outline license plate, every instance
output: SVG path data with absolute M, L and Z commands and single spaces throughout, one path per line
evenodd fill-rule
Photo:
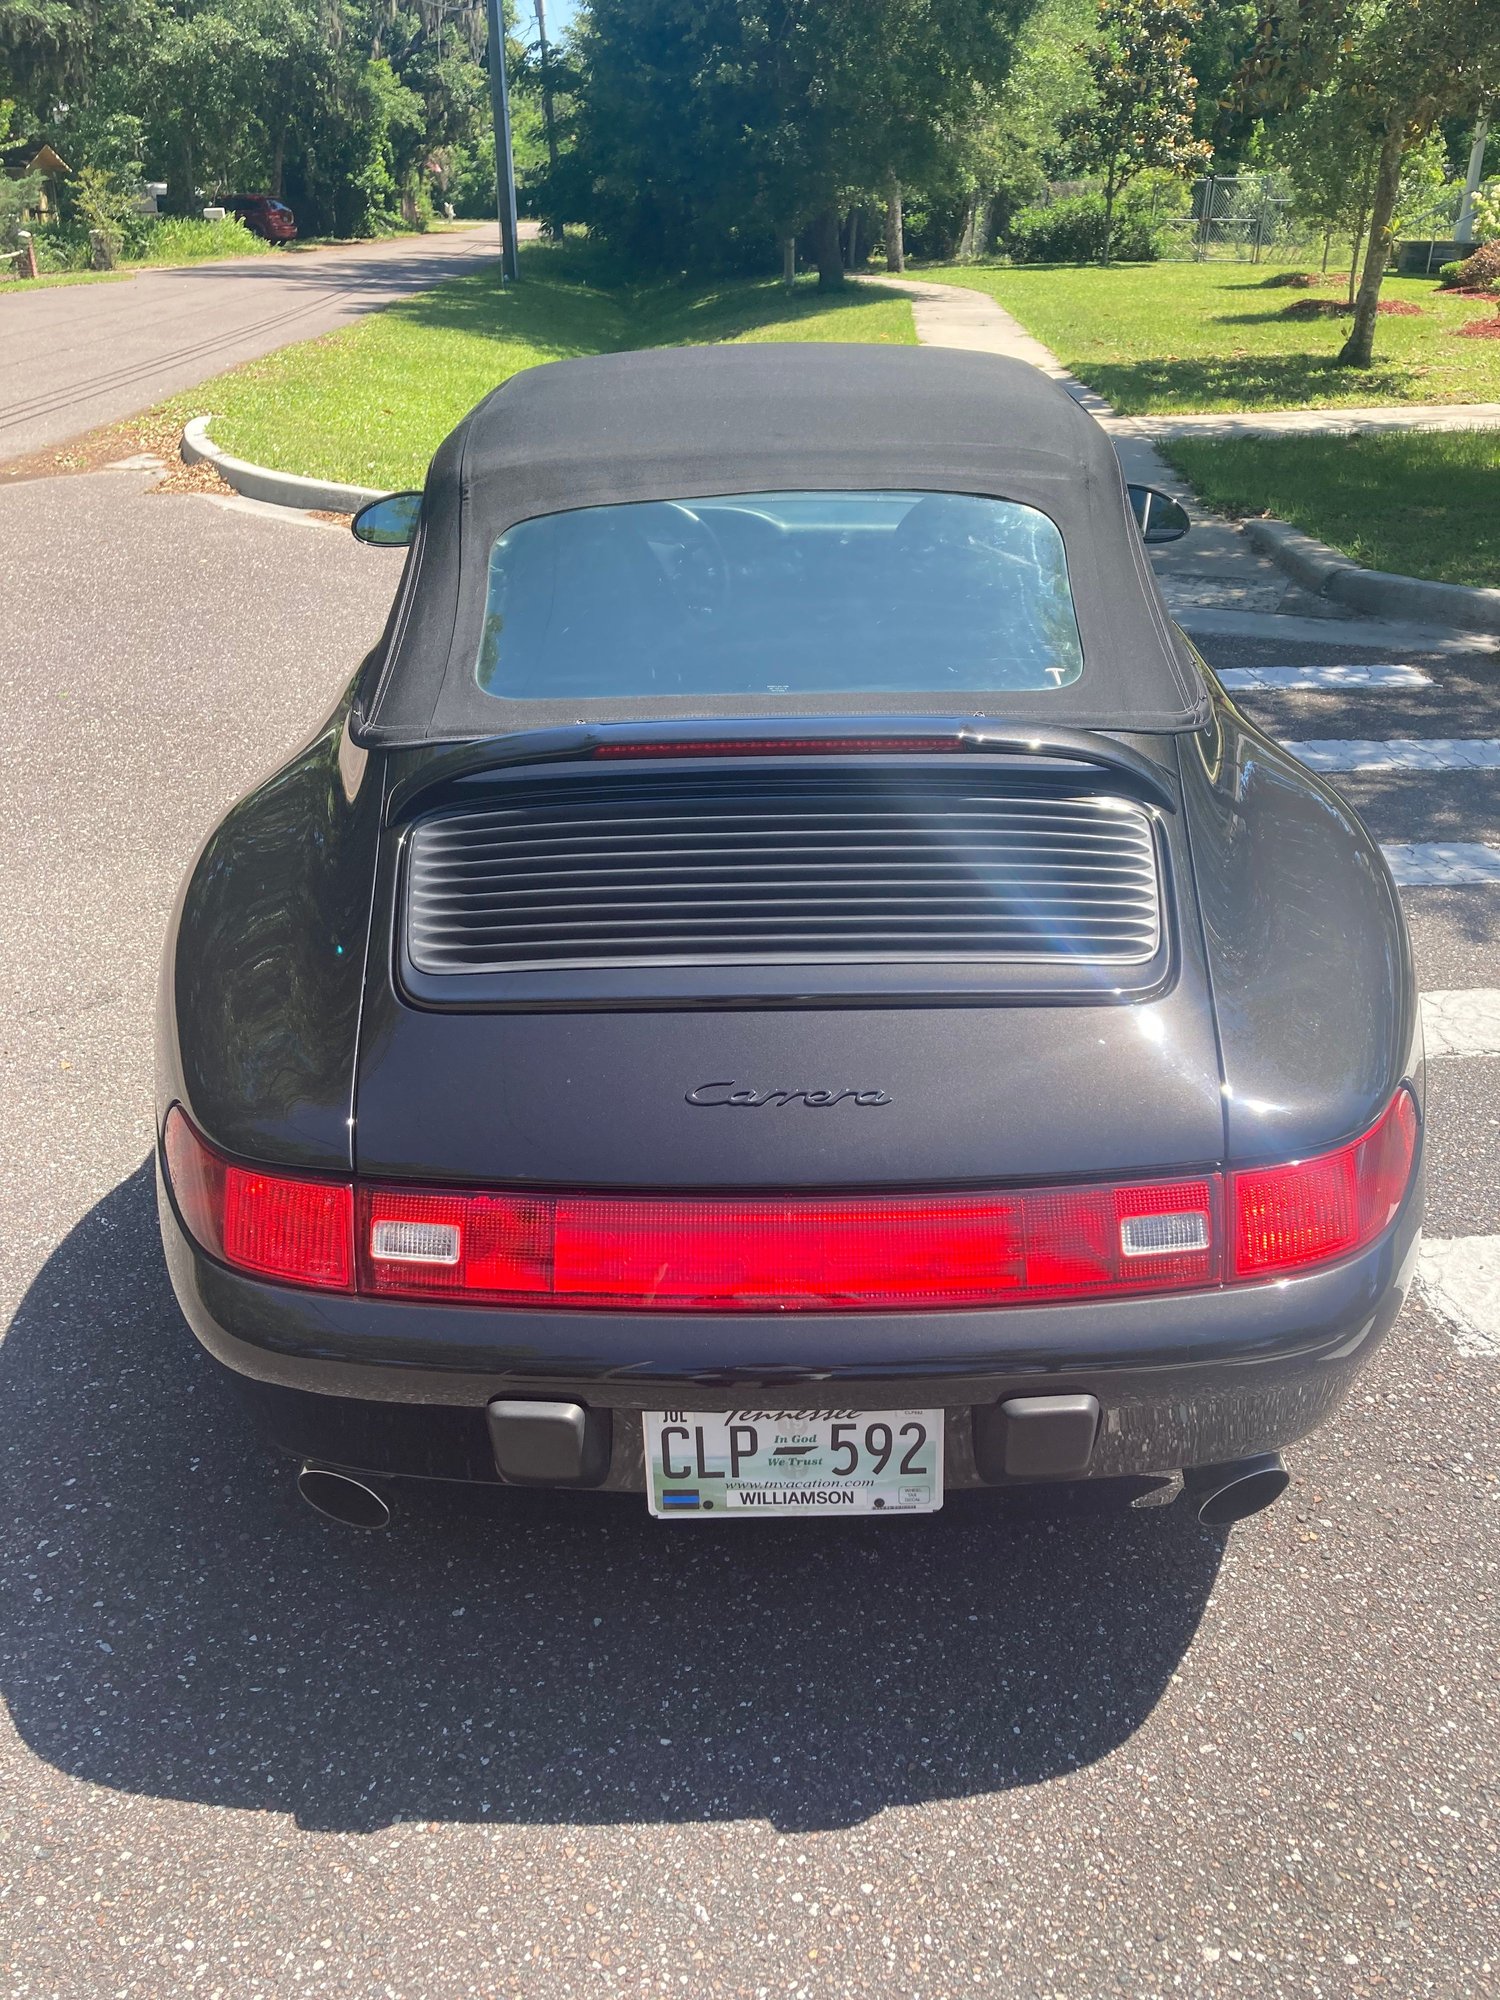
M 757 1409 L 724 1413 L 669 1411 L 643 1413 L 649 1507 L 654 1516 L 715 1519 L 727 1516 L 907 1514 L 934 1512 L 942 1506 L 943 1411 L 808 1412 Z

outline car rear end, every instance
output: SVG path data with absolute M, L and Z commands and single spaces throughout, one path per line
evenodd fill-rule
M 683 351 L 561 363 L 511 379 L 441 447 L 422 496 L 393 496 L 369 530 L 414 543 L 385 639 L 323 743 L 230 818 L 190 885 L 163 993 L 165 1227 L 174 1283 L 200 1338 L 241 1377 L 275 1441 L 321 1468 L 634 1492 L 672 1519 L 934 1509 L 946 1491 L 1040 1479 L 1184 1476 L 1226 1518 L 1285 1482 L 1274 1455 L 1325 1419 L 1393 1321 L 1413 1265 L 1420 1213 L 1420 1038 L 1406 929 L 1380 852 L 1335 795 L 1237 716 L 1162 611 L 1109 440 L 1035 371 L 974 356 L 812 347 Z
M 183 1231 L 168 1232 L 175 1281 L 201 1338 L 243 1377 L 270 1435 L 298 1457 L 344 1469 L 645 1493 L 657 1513 L 928 1511 L 952 1488 L 1236 1466 L 1289 1445 L 1326 1417 L 1397 1311 L 1415 1239 L 1416 1110 L 1409 1094 L 1326 1156 L 1239 1169 L 1225 1157 L 1224 1076 L 1173 743 L 1101 739 L 1050 758 L 978 731 L 864 720 L 856 737 L 827 722 L 795 739 L 696 728 L 601 731 L 579 754 L 503 760 L 482 751 L 390 757 L 359 1035 L 353 1171 L 345 1177 L 267 1175 L 206 1145 L 183 1110 L 167 1125 L 166 1162 Z

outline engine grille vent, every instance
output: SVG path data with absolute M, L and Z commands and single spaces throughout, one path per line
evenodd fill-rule
M 617 967 L 935 962 L 1036 962 L 1131 966 L 1153 959 L 1161 940 L 1159 873 L 1151 818 L 1132 801 L 1034 784 L 1017 790 L 1015 775 L 897 772 L 887 765 L 877 772 L 650 774 L 517 785 L 513 802 L 433 815 L 412 830 L 407 874 L 406 943 L 410 962 L 421 974 L 448 975 Z

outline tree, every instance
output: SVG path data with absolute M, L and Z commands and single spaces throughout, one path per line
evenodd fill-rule
M 473 147 L 489 115 L 481 57 L 486 36 L 482 0 L 240 0 L 0 0 L 0 96 L 16 100 L 15 130 L 29 141 L 48 138 L 76 173 L 99 173 L 134 186 L 143 173 L 168 182 L 167 208 L 188 215 L 214 193 L 263 187 L 290 200 L 304 234 L 366 234 L 427 212 L 427 190 L 448 149 Z
M 1084 51 L 1094 88 L 1094 102 L 1071 117 L 1065 130 L 1073 140 L 1082 164 L 1103 174 L 1104 220 L 1101 262 L 1111 261 L 1116 203 L 1126 187 L 1149 168 L 1184 173 L 1207 166 L 1213 147 L 1194 133 L 1197 85 L 1186 59 L 1191 35 L 1200 18 L 1199 9 L 1180 0 L 1099 0 L 1099 39 Z
M 1324 265 L 1327 269 L 1329 241 L 1336 235 L 1348 242 L 1348 307 L 1353 310 L 1361 255 L 1371 215 L 1381 147 L 1381 128 L 1367 119 L 1350 115 L 1326 93 L 1320 93 L 1290 117 L 1277 122 L 1269 138 L 1274 159 L 1286 172 L 1294 196 L 1296 215 L 1325 233 Z
M 764 263 L 776 241 L 795 234 L 811 241 L 824 286 L 841 284 L 840 215 L 853 202 L 884 202 L 891 188 L 924 173 L 973 113 L 977 94 L 1004 80 L 1019 26 L 1036 0 L 594 0 L 578 30 L 580 148 L 591 188 L 590 224 L 634 260 L 659 267 L 690 262 Z
M 1246 70 L 1246 84 L 1263 105 L 1299 105 L 1321 91 L 1333 116 L 1364 120 L 1378 142 L 1371 198 L 1368 242 L 1349 336 L 1338 358 L 1342 365 L 1363 368 L 1371 366 L 1380 290 L 1393 244 L 1404 167 L 1444 119 L 1476 115 L 1500 71 L 1500 7 L 1495 0 L 1299 0 L 1294 10 L 1279 6 L 1266 14 L 1257 46 Z

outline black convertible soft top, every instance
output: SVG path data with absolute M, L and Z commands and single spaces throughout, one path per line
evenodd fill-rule
M 1194 729 L 1207 715 L 1206 691 L 1189 651 L 1168 620 L 1127 501 L 1119 465 L 1106 433 L 1061 389 L 1029 365 L 974 353 L 893 346 L 797 343 L 650 350 L 552 363 L 516 374 L 482 401 L 442 443 L 429 469 L 421 524 L 391 614 L 375 686 L 361 698 L 357 730 L 363 740 L 396 744 L 461 740 L 583 721 L 848 713 L 848 696 L 806 694 L 514 700 L 483 693 L 475 678 L 490 550 L 497 537 L 521 521 L 582 506 L 779 491 L 898 489 L 984 495 L 1031 504 L 1050 516 L 1062 532 L 1085 665 L 1080 678 L 1060 688 L 1020 692 L 859 696 L 860 713 L 958 714 L 1148 732 Z

